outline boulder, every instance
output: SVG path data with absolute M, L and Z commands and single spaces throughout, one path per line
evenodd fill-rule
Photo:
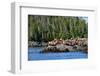
M 54 40 L 49 42 L 48 44 L 52 46 L 55 46 L 59 44 L 63 44 L 63 41 L 65 40 L 59 39 L 54 39 Z
M 41 43 L 41 44 L 43 47 L 48 46 L 48 43 L 44 42 Z
M 45 47 L 41 53 L 45 53 L 52 52 L 56 52 L 57 50 L 55 46 L 47 46 L 49 47 Z
M 82 47 L 78 45 L 76 45 L 72 47 L 75 49 L 75 50 L 80 51 Z
M 57 50 L 62 51 L 60 52 L 65 52 L 63 51 L 67 52 L 68 51 L 68 47 L 67 49 L 66 45 L 62 44 L 57 44 L 59 45 L 56 45 Z
M 73 47 L 74 46 L 66 46 L 66 50 L 67 48 L 69 52 L 76 51 Z

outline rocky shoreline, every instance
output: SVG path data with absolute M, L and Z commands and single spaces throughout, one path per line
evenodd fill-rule
M 69 39 L 65 40 L 61 39 L 55 39 L 49 42 L 33 42 L 35 41 L 31 42 L 31 40 L 28 45 L 30 47 L 39 47 L 43 46 L 44 48 L 42 52 L 41 53 L 55 52 L 68 52 L 81 51 L 85 53 L 88 53 L 88 43 L 87 38 L 77 38 L 73 39 Z
M 81 51 L 85 53 L 88 53 L 88 45 L 87 38 L 78 38 L 74 39 L 67 39 L 69 40 L 56 39 L 52 41 L 48 42 L 48 46 L 43 49 L 42 53 L 55 52 L 68 52 Z

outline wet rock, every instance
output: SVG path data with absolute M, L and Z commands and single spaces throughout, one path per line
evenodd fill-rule
M 67 49 L 71 52 L 77 51 L 72 47 L 74 46 L 66 46 Z
M 57 50 L 55 46 L 47 46 L 49 47 L 45 47 L 41 53 L 45 53 L 52 52 L 56 52 Z
M 43 47 L 48 46 L 48 43 L 44 42 L 41 43 L 41 44 Z
M 66 52 L 70 50 L 66 47 L 67 46 L 63 44 L 59 44 L 57 45 L 56 46 L 57 50 L 61 51 L 62 52 L 66 51 Z
M 81 49 L 81 46 L 77 45 L 73 46 L 74 49 L 78 51 L 82 50 Z
M 65 45 L 57 45 L 55 46 L 49 46 L 44 48 L 42 52 L 42 53 L 53 52 L 68 52 L 69 51 L 68 48 L 67 49 Z

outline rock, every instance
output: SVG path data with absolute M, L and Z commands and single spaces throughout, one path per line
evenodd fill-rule
M 52 52 L 56 52 L 57 50 L 55 46 L 47 46 L 49 47 L 45 47 L 41 53 L 45 53 Z
M 56 48 L 60 51 L 62 52 L 66 51 L 67 53 L 68 49 L 66 46 L 67 45 L 62 44 L 58 44 L 57 46 L 56 44 Z
M 54 39 L 54 40 L 49 42 L 48 44 L 52 46 L 55 46 L 59 44 L 63 44 L 63 41 L 65 40 L 59 39 Z
M 38 42 L 38 43 L 37 47 L 41 47 L 42 45 L 42 44 Z
M 72 48 L 78 51 L 80 51 L 87 52 L 88 48 L 87 46 L 82 46 L 76 45 Z
M 78 51 L 82 50 L 81 49 L 81 46 L 77 45 L 73 46 L 74 49 Z
M 88 46 L 88 42 L 86 41 L 84 41 L 83 44 L 83 46 Z
M 44 42 L 41 43 L 41 44 L 43 47 L 48 46 L 48 43 Z
M 29 41 L 28 44 L 29 47 L 33 47 L 38 46 L 38 43 L 34 41 Z
M 67 48 L 69 52 L 76 51 L 73 47 L 74 46 L 66 46 L 66 50 Z
M 67 45 L 71 46 L 71 42 L 69 41 L 65 41 L 64 44 Z
M 42 52 L 42 53 L 53 52 L 68 52 L 69 51 L 66 47 L 65 45 L 59 45 L 61 44 L 54 46 L 49 46 L 44 48 Z

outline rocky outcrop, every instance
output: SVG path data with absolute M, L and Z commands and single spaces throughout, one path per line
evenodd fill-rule
M 41 53 L 45 53 L 52 52 L 68 52 L 68 50 L 65 46 L 61 45 L 62 46 L 58 45 L 56 46 L 49 46 L 44 48 L 42 52 L 41 50 Z
M 83 51 L 84 53 L 88 53 L 88 43 L 86 38 L 78 38 L 76 39 L 71 39 L 65 40 L 59 39 L 55 39 L 52 41 L 48 42 L 48 46 L 44 48 L 42 52 L 44 53 L 51 52 L 63 52 L 76 51 Z

